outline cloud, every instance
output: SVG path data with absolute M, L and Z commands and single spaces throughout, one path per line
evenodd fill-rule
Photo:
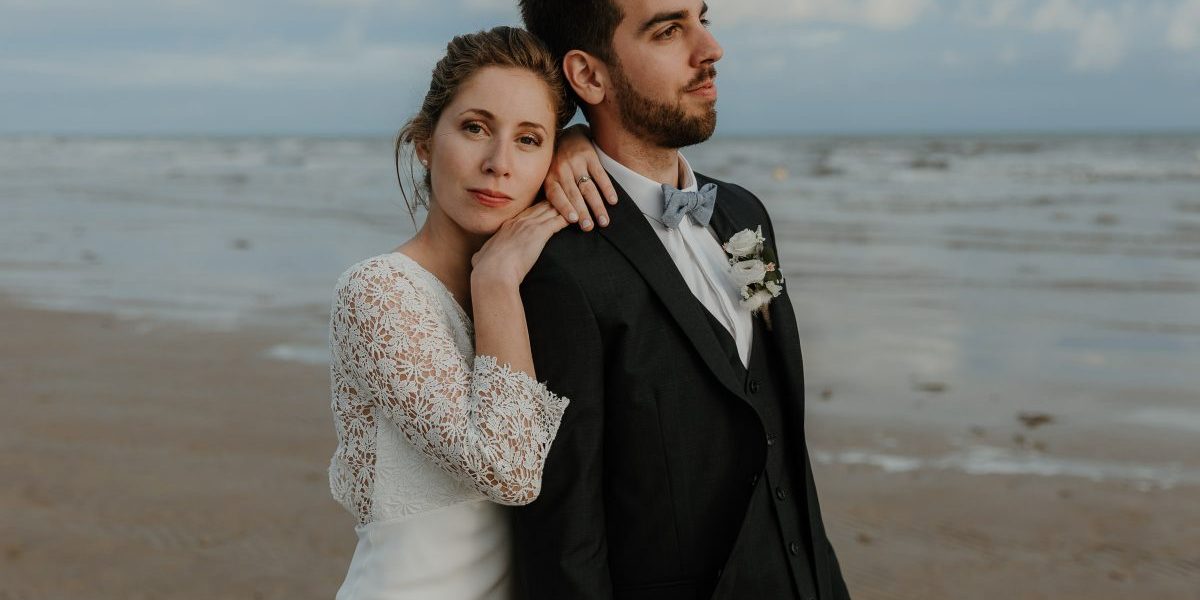
M 965 56 L 959 52 L 951 49 L 944 50 L 940 58 L 940 62 L 943 66 L 951 68 L 961 67 L 969 64 L 970 60 Z
M 411 65 L 433 65 L 443 48 L 433 45 L 393 45 L 381 44 L 338 47 L 329 44 L 318 47 L 279 43 L 267 43 L 244 47 L 231 47 L 216 51 L 196 52 L 137 52 L 81 56 L 68 61 L 38 58 L 0 58 L 0 70 L 43 76 L 101 88 L 187 88 L 210 89 L 214 87 L 267 88 L 284 83 L 318 82 L 322 85 L 394 77 L 405 74 L 426 76 L 428 72 L 413 69 Z
M 284 84 L 304 87 L 319 82 L 343 83 L 388 80 L 426 80 L 454 26 L 470 27 L 474 22 L 462 17 L 484 14 L 488 0 L 448 0 L 432 7 L 418 0 L 295 0 L 289 12 L 281 13 L 277 4 L 266 0 L 122 0 L 111 8 L 83 0 L 0 0 L 0 6 L 11 10 L 0 24 L 0 37 L 5 29 L 20 31 L 31 41 L 0 55 L 0 79 L 19 75 L 23 80 L 73 88 L 122 89 L 197 89 L 211 87 L 230 89 L 257 89 Z M 446 38 L 405 31 L 398 37 L 388 29 L 393 23 L 405 24 L 417 10 L 430 19 L 445 13 L 441 21 L 433 20 L 427 24 L 447 23 Z M 65 27 L 79 32 L 50 47 L 42 47 L 37 31 Z M 112 43 L 116 31 L 133 43 Z M 495 17 L 485 13 L 484 22 Z
M 1045 31 L 1052 30 L 1069 30 L 1081 28 L 1087 18 L 1087 14 L 1081 6 L 1075 4 L 1074 0 L 1048 0 L 1036 10 L 1033 16 L 1031 25 L 1033 29 Z
M 956 14 L 959 22 L 975 27 L 1016 29 L 1038 33 L 1058 33 L 1073 36 L 1074 44 L 1070 63 L 1072 68 L 1081 71 L 1104 71 L 1111 70 L 1123 63 L 1128 53 L 1133 29 L 1160 17 L 1158 5 L 1134 5 L 1124 1 L 1119 8 L 1108 2 L 1108 6 L 1093 6 L 1100 3 L 1088 0 L 974 0 L 962 6 Z M 1001 56 L 1000 63 L 1011 64 L 1015 59 L 1014 53 L 1006 50 Z M 1200 0 L 1185 0 L 1199 5 Z
M 1032 30 L 1042 32 L 1061 31 L 1075 34 L 1076 42 L 1071 64 L 1076 70 L 1087 71 L 1109 70 L 1121 64 L 1125 56 L 1128 43 L 1126 31 L 1110 11 L 1103 8 L 1091 9 L 1073 0 L 1047 0 L 1034 13 L 1029 25 Z
M 1023 16 L 1023 11 L 1026 6 L 1026 0 L 974 0 L 976 1 L 961 4 L 958 13 L 961 20 L 971 25 L 985 27 L 1002 27 L 1017 24 Z
M 895 30 L 909 27 L 936 6 L 934 0 L 744 0 L 740 2 L 720 6 L 718 11 L 712 11 L 718 23 L 742 23 L 748 21 L 762 21 L 765 15 L 770 15 L 772 23 L 821 21 L 855 25 L 884 30 Z
M 1173 13 L 1167 33 L 1167 42 L 1173 48 L 1180 51 L 1188 51 L 1200 46 L 1200 0 L 1182 0 L 1178 5 Z
M 1012 66 L 1017 64 L 1021 59 L 1021 51 L 1014 45 L 1010 44 L 1003 47 L 1000 51 L 997 57 L 997 62 L 1002 65 L 1007 66 Z
M 793 49 L 810 49 L 826 47 L 840 44 L 846 38 L 846 32 L 839 29 L 817 29 L 807 30 L 790 27 L 788 28 L 757 32 L 752 36 L 742 40 L 741 46 L 757 52 L 772 53 L 782 50 Z

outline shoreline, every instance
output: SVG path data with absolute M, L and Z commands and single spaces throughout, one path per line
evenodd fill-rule
M 323 365 L 270 358 L 270 350 L 290 343 L 286 332 L 270 328 L 212 331 L 184 325 L 24 307 L 0 299 L 0 323 L 10 340 L 0 352 L 0 380 L 4 385 L 3 464 L 8 484 L 0 494 L 0 527 L 7 532 L 0 561 L 0 597 L 177 598 L 329 598 L 339 586 L 355 544 L 352 519 L 329 495 L 325 472 L 335 441 L 328 408 L 327 369 Z M 1200 522 L 1200 485 L 1185 480 L 1168 487 L 1139 485 L 1137 477 L 1102 480 L 1059 474 L 971 474 L 959 468 L 933 468 L 939 458 L 975 447 L 1005 448 L 1014 456 L 1126 455 L 1147 461 L 1187 450 L 1187 440 L 1170 436 L 1130 435 L 1098 438 L 1094 431 L 1044 425 L 1032 430 L 1015 421 L 1009 429 L 953 431 L 927 425 L 831 414 L 815 400 L 808 416 L 809 443 L 826 523 L 855 599 L 1120 598 L 1135 590 L 1157 597 L 1188 598 L 1200 573 L 1200 534 L 1186 524 Z M 920 460 L 915 467 L 890 469 L 865 455 L 871 452 Z M 1017 445 L 1012 433 L 1023 429 L 1027 438 Z

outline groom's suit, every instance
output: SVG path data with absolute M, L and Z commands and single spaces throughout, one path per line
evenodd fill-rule
M 538 378 L 571 401 L 547 460 L 539 500 L 514 511 L 514 539 L 518 573 L 518 598 L 537 600 L 594 599 L 849 599 L 837 559 L 824 531 L 804 435 L 804 384 L 796 319 L 786 290 L 769 305 L 770 329 L 756 316 L 749 363 L 744 366 L 732 337 L 690 291 L 655 232 L 634 203 L 618 186 L 619 203 L 610 207 L 611 226 L 590 233 L 568 228 L 552 238 L 521 287 Z M 710 226 L 720 240 L 761 225 L 772 250 L 777 239 L 762 203 L 743 188 L 696 175 L 699 184 L 715 183 L 719 190 Z

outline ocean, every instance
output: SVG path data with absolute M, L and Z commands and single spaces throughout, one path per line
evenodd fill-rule
M 811 411 L 950 424 L 1009 422 L 1017 412 L 1043 412 L 1078 425 L 1125 423 L 1156 430 L 1200 431 L 1200 135 L 959 135 L 929 136 L 720 138 L 683 151 L 697 171 L 742 185 L 762 198 L 772 215 L 784 270 L 800 323 Z M 174 138 L 0 137 L 0 294 L 38 307 L 108 313 L 146 323 L 182 321 L 221 331 L 261 325 L 287 331 L 290 342 L 263 351 L 277 359 L 324 364 L 330 294 L 338 274 L 357 260 L 393 249 L 415 230 L 396 187 L 389 139 L 280 137 Z

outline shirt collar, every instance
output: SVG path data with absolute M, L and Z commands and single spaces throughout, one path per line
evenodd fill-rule
M 660 218 L 664 211 L 664 196 L 661 184 L 642 175 L 628 168 L 607 155 L 597 145 L 593 144 L 602 165 L 615 182 L 624 189 L 642 212 L 654 218 Z M 681 191 L 697 191 L 698 187 L 694 173 L 686 159 L 679 153 L 679 168 L 685 185 Z

